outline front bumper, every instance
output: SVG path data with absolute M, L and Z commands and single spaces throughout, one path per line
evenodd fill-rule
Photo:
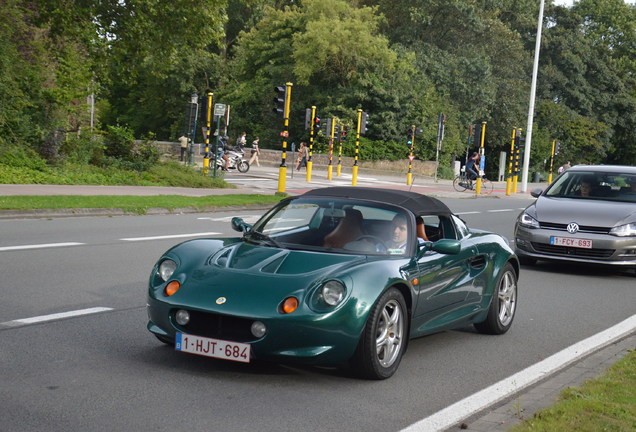
M 515 228 L 515 252 L 521 258 L 526 257 L 536 259 L 555 260 L 595 264 L 636 267 L 636 237 L 618 237 L 607 234 L 585 233 L 570 234 L 564 231 L 539 228 L 527 228 L 517 224 Z M 551 244 L 551 236 L 592 240 L 592 249 L 563 246 L 558 246 Z
M 320 314 L 303 312 L 299 309 L 292 314 L 267 317 L 234 316 L 218 314 L 212 311 L 197 310 L 191 307 L 183 307 L 166 303 L 152 298 L 148 298 L 148 314 L 149 320 L 147 327 L 150 332 L 173 341 L 177 332 L 238 342 L 247 343 L 251 345 L 253 359 L 287 362 L 298 362 L 307 364 L 336 365 L 346 363 L 354 354 L 364 323 L 355 313 L 355 307 L 347 304 L 332 313 Z M 256 338 L 249 332 L 250 324 L 257 320 L 263 322 L 267 327 L 267 333 L 262 338 Z M 186 309 L 191 312 L 192 320 L 185 326 L 181 326 L 175 322 L 174 315 L 177 309 Z

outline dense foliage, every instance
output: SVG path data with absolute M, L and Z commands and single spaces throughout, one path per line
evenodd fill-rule
M 261 136 L 261 146 L 280 149 L 282 121 L 272 113 L 273 86 L 293 82 L 289 140 L 297 143 L 309 137 L 304 128 L 305 108 L 316 106 L 320 118 L 334 117 L 354 129 L 359 107 L 370 114 L 369 130 L 362 141 L 361 158 L 406 158 L 406 131 L 411 124 L 423 130 L 414 142 L 419 158 L 434 159 L 438 114 L 446 114 L 445 136 L 441 154 L 442 165 L 467 152 L 468 126 L 487 121 L 486 148 L 492 165 L 500 152 L 509 149 L 511 128 L 526 126 L 539 3 L 535 0 L 28 0 L 0 0 L 0 149 L 5 166 L 32 160 L 25 155 L 38 153 L 48 164 L 84 163 L 145 171 L 154 157 L 151 149 L 132 146 L 132 138 L 153 136 L 173 141 L 185 131 L 185 107 L 192 93 L 214 92 L 214 101 L 231 105 L 230 135 L 235 137 L 245 129 L 250 137 Z M 579 0 L 572 8 L 556 7 L 546 0 L 531 159 L 532 170 L 542 170 L 550 155 L 552 138 L 561 141 L 561 150 L 555 162 L 636 164 L 636 9 L 620 0 Z M 88 134 L 90 127 L 89 95 L 95 95 L 94 133 Z M 351 155 L 355 134 L 350 132 L 344 149 Z M 317 138 L 317 149 L 326 149 L 324 136 Z

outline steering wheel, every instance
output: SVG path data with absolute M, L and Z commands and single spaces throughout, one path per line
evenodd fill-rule
M 355 240 L 356 242 L 359 241 L 369 239 L 374 241 L 376 245 L 376 246 L 381 245 L 384 249 L 384 251 L 388 250 L 388 248 L 386 244 L 383 240 L 378 237 L 371 235 L 362 235 Z M 378 247 L 378 252 L 383 252 L 383 250 L 379 250 L 379 248 Z

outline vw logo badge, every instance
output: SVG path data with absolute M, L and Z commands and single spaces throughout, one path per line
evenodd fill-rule
M 567 225 L 567 231 L 571 234 L 573 234 L 579 231 L 579 225 L 576 223 L 571 223 Z
M 216 303 L 220 305 L 225 303 L 227 299 L 224 297 L 219 297 L 218 299 L 217 297 Z

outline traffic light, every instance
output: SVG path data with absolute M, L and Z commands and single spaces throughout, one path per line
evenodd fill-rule
M 367 132 L 368 120 L 369 114 L 363 111 L 361 117 L 360 134 L 364 134 Z
M 273 112 L 279 116 L 283 118 L 285 113 L 286 95 L 286 86 L 278 86 L 274 88 L 276 95 L 274 98 L 274 105 Z
M 349 131 L 349 127 L 347 126 L 346 126 L 341 130 L 341 140 L 346 140 L 348 129 Z
M 406 136 L 407 140 L 406 142 L 408 147 L 411 147 L 413 143 L 413 136 L 414 132 L 413 128 L 409 128 L 407 131 Z
M 558 155 L 560 151 L 560 144 L 561 146 L 560 142 L 557 141 L 556 144 L 554 155 Z
M 314 120 L 314 130 L 313 128 L 314 135 L 317 135 L 320 130 L 321 126 L 321 120 L 319 117 L 315 117 Z

